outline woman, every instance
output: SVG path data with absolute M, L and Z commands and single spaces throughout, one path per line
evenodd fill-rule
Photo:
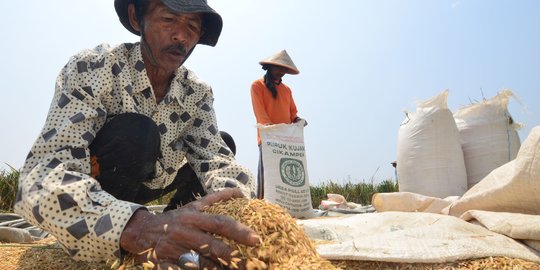
M 285 74 L 290 74 L 294 75 L 299 74 L 299 71 L 285 50 L 279 52 L 259 62 L 266 73 L 263 77 L 254 81 L 251 86 L 251 97 L 255 116 L 258 124 L 266 125 L 281 124 L 281 123 L 290 124 L 302 120 L 297 114 L 297 108 L 293 99 L 291 89 L 281 81 Z M 259 158 L 258 177 L 257 175 L 258 187 L 257 193 L 258 198 L 264 198 L 264 193 L 263 188 L 264 186 L 261 141 L 260 135 L 258 130 L 258 143 L 260 154 Z

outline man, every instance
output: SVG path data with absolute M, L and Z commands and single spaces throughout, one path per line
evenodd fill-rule
M 264 125 L 280 124 L 283 123 L 288 124 L 302 120 L 297 114 L 297 108 L 293 98 L 291 89 L 282 81 L 283 75 L 288 74 L 296 75 L 300 72 L 286 51 L 282 50 L 259 62 L 263 70 L 266 70 L 264 77 L 258 79 L 253 82 L 251 86 L 251 95 L 253 108 L 257 123 Z M 257 138 L 260 153 L 258 171 L 258 187 L 257 196 L 264 199 L 264 178 L 263 180 L 264 170 L 262 161 L 261 140 L 260 135 L 258 131 Z
M 197 44 L 216 45 L 222 28 L 222 18 L 203 0 L 115 0 L 115 8 L 122 23 L 129 31 L 141 36 L 140 43 L 125 44 L 112 48 L 105 44 L 73 56 L 57 77 L 55 93 L 43 130 L 30 151 L 21 174 L 20 188 L 15 204 L 15 211 L 34 224 L 52 233 L 72 257 L 78 260 L 99 261 L 131 253 L 141 260 L 150 259 L 155 265 L 164 268 L 189 263 L 203 267 L 220 267 L 218 258 L 229 261 L 232 249 L 210 233 L 214 233 L 247 245 L 256 245 L 260 240 L 254 231 L 224 216 L 212 216 L 201 213 L 203 207 L 219 201 L 243 196 L 254 197 L 254 181 L 250 172 L 235 161 L 232 150 L 234 143 L 228 138 L 229 146 L 225 144 L 218 129 L 212 103 L 212 89 L 182 65 Z M 176 189 L 176 194 L 163 214 L 153 215 L 142 205 Z M 193 200 L 195 195 L 210 194 L 177 210 L 177 206 Z

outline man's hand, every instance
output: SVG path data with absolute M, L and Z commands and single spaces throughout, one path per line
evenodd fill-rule
M 137 256 L 139 262 L 150 261 L 157 267 L 167 269 L 171 265 L 175 266 L 180 255 L 192 251 L 200 253 L 200 269 L 205 267 L 221 269 L 220 259 L 230 263 L 233 249 L 209 233 L 217 234 L 242 244 L 253 246 L 259 243 L 259 236 L 251 229 L 227 216 L 206 214 L 201 212 L 203 208 L 217 202 L 244 196 L 239 189 L 226 189 L 219 192 L 211 194 L 175 210 L 169 211 L 158 215 L 154 215 L 143 209 L 136 211 L 124 229 L 120 239 L 120 245 L 124 250 Z

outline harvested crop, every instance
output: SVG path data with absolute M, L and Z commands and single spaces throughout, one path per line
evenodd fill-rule
M 308 238 L 301 227 L 297 224 L 295 219 L 284 209 L 277 205 L 258 199 L 251 200 L 243 198 L 239 198 L 231 200 L 217 203 L 204 209 L 204 213 L 226 215 L 248 226 L 257 232 L 261 238 L 261 244 L 255 247 L 251 247 L 240 244 L 228 239 L 223 239 L 226 243 L 235 248 L 238 252 L 232 262 L 225 262 L 235 269 L 234 265 L 238 263 L 238 259 L 242 260 L 245 264 L 248 270 L 261 270 L 266 269 L 270 270 L 279 269 L 283 270 L 294 269 L 298 270 L 305 269 L 312 269 L 329 270 L 338 269 L 329 261 L 319 256 L 312 241 Z

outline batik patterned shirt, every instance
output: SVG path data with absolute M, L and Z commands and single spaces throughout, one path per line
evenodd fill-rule
M 31 223 L 49 232 L 57 238 L 67 252 L 75 259 L 89 261 L 99 261 L 113 258 L 119 255 L 119 239 L 124 227 L 134 212 L 143 206 L 135 203 L 119 200 L 102 190 L 98 182 L 90 176 L 91 168 L 89 146 L 102 126 L 113 116 L 123 113 L 133 112 L 145 115 L 153 119 L 159 128 L 161 139 L 161 154 L 156 163 L 156 177 L 146 184 L 151 189 L 163 188 L 171 183 L 182 166 L 188 163 L 196 173 L 209 194 L 227 187 L 239 187 L 247 197 L 254 197 L 255 185 L 250 171 L 236 162 L 232 153 L 220 137 L 213 107 L 213 96 L 211 88 L 195 76 L 193 72 L 182 66 L 177 69 L 167 94 L 158 105 L 151 86 L 142 57 L 139 43 L 126 43 L 113 48 L 105 44 L 83 51 L 71 58 L 61 71 L 56 81 L 55 92 L 44 127 L 34 144 L 21 171 L 19 189 L 15 204 L 15 211 Z

